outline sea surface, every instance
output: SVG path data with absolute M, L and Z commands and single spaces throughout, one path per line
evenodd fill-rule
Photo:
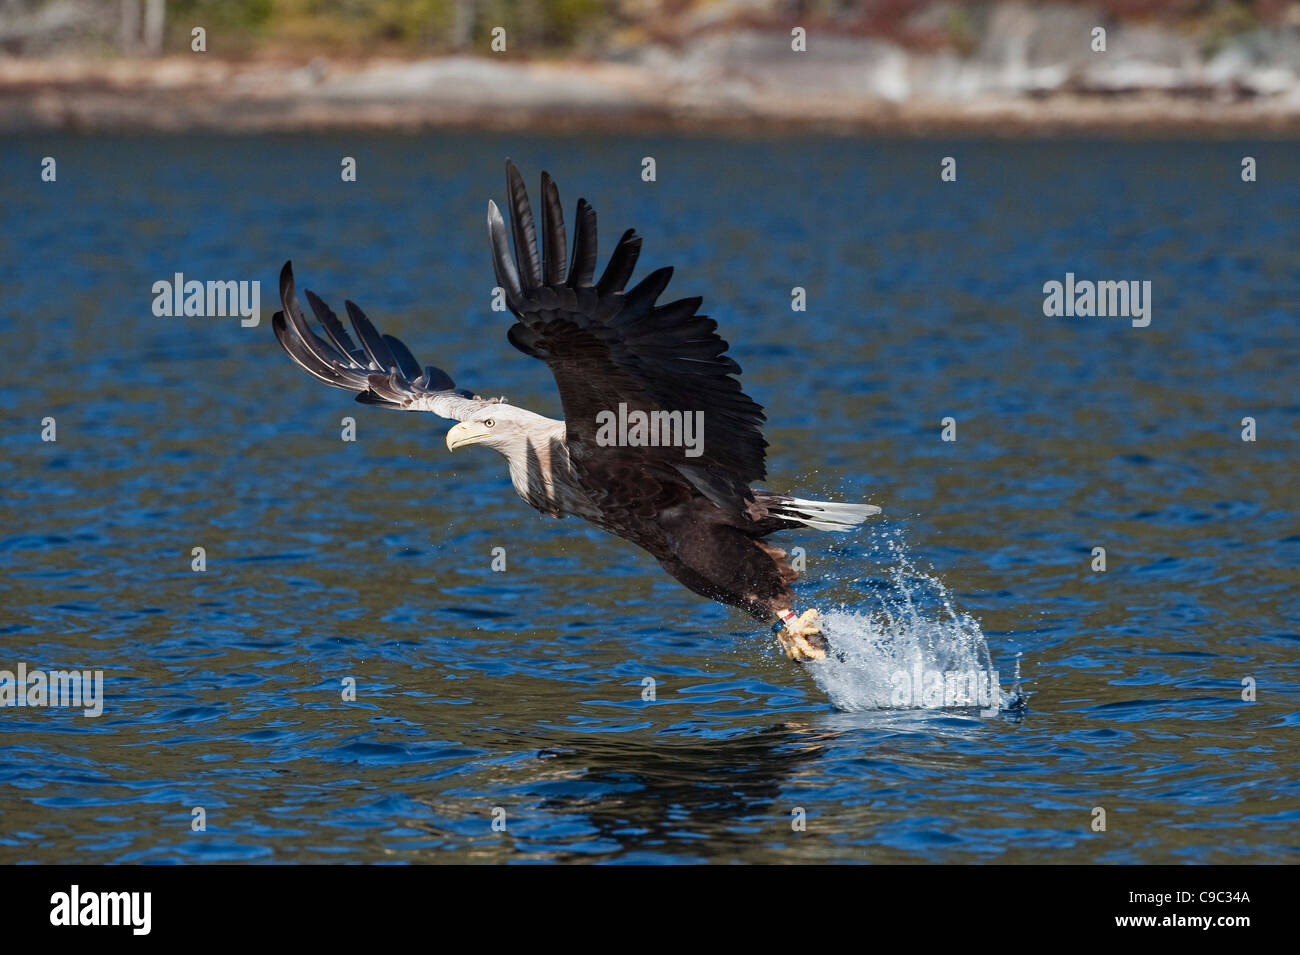
M 1294 143 L 911 140 L 439 133 L 264 137 L 20 135 L 0 145 L 0 334 L 5 344 L 0 469 L 0 671 L 102 670 L 103 709 L 0 706 L 0 862 L 1102 862 L 1296 862 L 1300 845 L 1299 672 L 1300 153 Z M 684 591 L 645 554 L 576 520 L 545 519 L 514 497 L 501 459 L 484 447 L 447 452 L 444 420 L 360 406 L 292 366 L 270 332 L 282 262 L 340 312 L 345 298 L 464 386 L 560 417 L 550 372 L 506 343 L 507 317 L 492 309 L 485 203 L 502 197 L 506 156 L 518 161 L 534 191 L 542 168 L 557 177 L 568 213 L 583 194 L 599 212 L 603 258 L 627 226 L 646 237 L 639 272 L 676 265 L 668 298 L 702 295 L 768 418 L 769 487 L 807 497 L 872 502 L 884 511 L 856 534 L 785 533 L 806 566 L 798 606 L 823 610 L 835 655 L 806 669 L 787 661 L 753 620 Z M 155 282 L 187 279 L 260 281 L 260 320 L 155 315 Z M 1043 285 L 1075 279 L 1150 281 L 1150 319 L 1045 316 Z M 921 668 L 998 674 L 1000 698 L 987 708 L 898 696 L 899 676 Z M 1258 181 L 1242 182 L 1242 157 L 1256 159 Z M 941 181 L 942 158 L 956 159 L 957 181 Z M 341 180 L 343 156 L 356 159 L 357 181 Z

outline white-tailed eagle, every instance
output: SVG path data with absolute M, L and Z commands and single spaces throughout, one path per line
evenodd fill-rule
M 657 304 L 674 270 L 661 267 L 627 290 L 642 244 L 633 229 L 623 233 L 601 277 L 597 280 L 596 213 L 585 199 L 578 200 L 571 260 L 556 184 L 542 173 L 540 223 L 535 221 L 521 175 L 507 162 L 507 184 L 513 245 L 497 205 L 489 201 L 488 228 L 497 282 L 515 319 L 506 336 L 521 352 L 546 362 L 555 379 L 566 418 L 560 421 L 456 387 L 446 372 L 419 364 L 400 340 L 380 333 L 353 302 L 344 303 L 359 347 L 330 308 L 308 289 L 303 292 L 325 336 L 313 331 L 298 302 L 290 262 L 281 271 L 282 311 L 275 314 L 272 328 L 292 360 L 326 384 L 356 392 L 359 402 L 400 410 L 427 411 L 458 422 L 445 437 L 449 450 L 482 443 L 505 456 L 514 488 L 529 505 L 552 517 L 579 516 L 651 553 L 668 573 L 697 594 L 743 609 L 773 627 L 786 654 L 795 660 L 820 659 L 827 649 L 812 609 L 796 616 L 791 585 L 797 578 L 784 551 L 765 540 L 774 532 L 796 527 L 845 532 L 880 510 L 873 506 L 804 500 L 751 487 L 766 477 L 763 409 L 741 390 L 738 367 L 711 318 L 698 314 L 700 297 Z

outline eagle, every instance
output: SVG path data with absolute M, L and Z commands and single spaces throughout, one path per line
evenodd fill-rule
M 277 340 L 293 361 L 325 384 L 356 393 L 357 402 L 398 410 L 429 412 L 457 422 L 445 436 L 449 451 L 481 444 L 504 455 L 514 489 L 525 502 L 551 518 L 579 517 L 649 552 L 667 573 L 696 594 L 743 610 L 771 627 L 784 653 L 796 662 L 823 659 L 828 648 L 814 608 L 796 614 L 792 584 L 798 577 L 785 552 L 766 538 L 793 527 L 845 533 L 881 510 L 873 505 L 817 502 L 753 487 L 766 477 L 763 409 L 740 388 L 740 369 L 712 319 L 700 313 L 700 296 L 659 304 L 674 269 L 658 268 L 628 290 L 643 240 L 631 228 L 622 234 L 598 279 L 596 210 L 584 199 L 577 201 L 571 256 L 557 184 L 542 172 L 540 219 L 535 219 L 523 179 L 513 162 L 506 163 L 509 229 L 494 201 L 488 204 L 487 225 L 498 293 L 515 319 L 506 336 L 518 350 L 549 365 L 565 416 L 561 421 L 459 387 L 443 369 L 420 365 L 400 339 L 381 333 L 351 300 L 344 305 L 359 347 L 331 308 L 308 289 L 302 291 L 323 333 L 313 330 L 299 302 L 290 260 L 279 276 L 282 308 L 271 321 Z

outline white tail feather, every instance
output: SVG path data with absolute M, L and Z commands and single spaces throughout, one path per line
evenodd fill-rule
M 769 513 L 797 522 L 805 526 L 824 531 L 846 532 L 863 522 L 866 518 L 880 513 L 882 509 L 873 505 L 822 502 L 792 498 L 769 504 Z

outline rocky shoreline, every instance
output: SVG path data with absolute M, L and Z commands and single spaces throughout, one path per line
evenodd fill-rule
M 1300 63 L 1300 43 L 1273 50 L 1265 60 L 1232 46 L 1206 60 L 1164 34 L 1113 34 L 1108 53 L 1089 52 L 1082 20 L 1068 34 L 1076 40 L 1065 53 L 1023 41 L 962 58 L 948 51 L 918 53 L 869 37 L 812 37 L 809 52 L 792 52 L 789 36 L 769 31 L 733 31 L 705 36 L 677 48 L 651 47 L 623 61 L 544 60 L 458 55 L 419 59 L 222 60 L 200 53 L 151 58 L 0 58 L 0 130 L 91 130 L 260 132 L 274 130 L 472 128 L 529 129 L 673 129 L 748 132 L 813 130 L 840 133 L 1063 135 L 1079 132 L 1124 135 L 1295 135 L 1300 132 L 1300 84 L 1290 62 Z

